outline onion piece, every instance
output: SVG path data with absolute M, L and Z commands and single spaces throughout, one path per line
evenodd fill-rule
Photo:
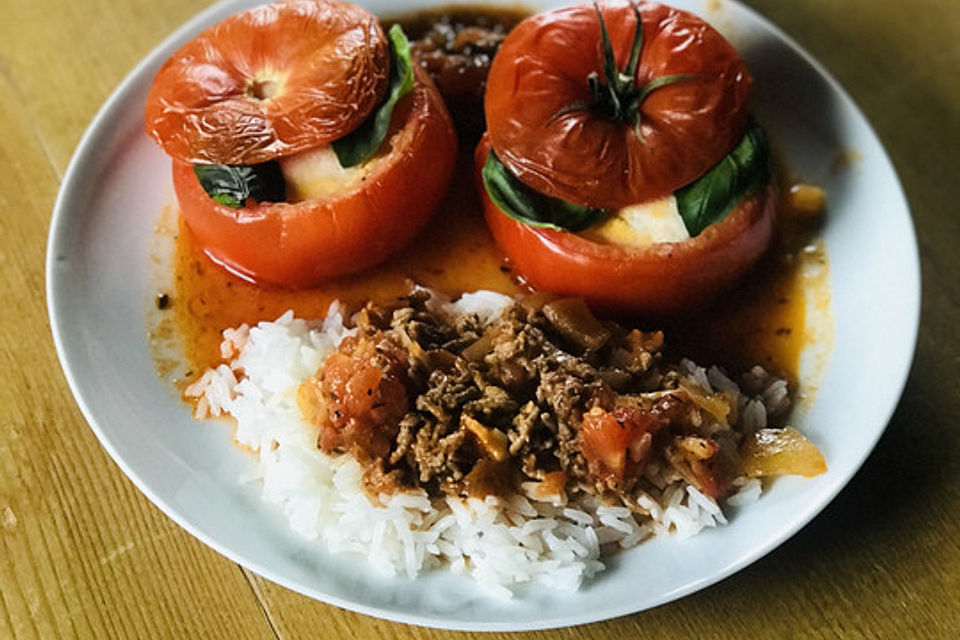
M 542 308 L 544 315 L 554 328 L 563 336 L 587 352 L 593 352 L 602 347 L 611 337 L 610 331 L 593 315 L 582 298 L 563 298 L 545 304 Z
M 788 427 L 781 429 L 766 428 L 758 431 L 744 441 L 741 450 L 742 472 L 749 477 L 763 477 L 777 475 L 800 475 L 806 477 L 814 477 L 827 471 L 827 467 L 823 456 L 817 447 L 804 436 L 793 428 Z

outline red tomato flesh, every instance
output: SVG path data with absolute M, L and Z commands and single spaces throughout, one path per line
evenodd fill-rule
M 457 139 L 448 112 L 427 73 L 415 65 L 415 87 L 395 108 L 390 132 L 364 181 L 334 196 L 295 203 L 249 202 L 243 208 L 233 209 L 213 201 L 200 184 L 190 163 L 179 160 L 173 161 L 173 180 L 184 220 L 210 258 L 240 276 L 253 281 L 293 288 L 308 287 L 330 278 L 359 271 L 381 262 L 408 243 L 427 221 L 446 191 L 456 161 Z
M 352 451 L 370 459 L 385 457 L 389 453 L 391 442 L 398 432 L 400 420 L 408 409 L 406 370 L 407 362 L 406 353 L 401 349 L 383 346 L 374 340 L 348 337 L 341 344 L 338 350 L 327 358 L 316 376 L 305 382 L 299 393 L 301 401 L 323 407 L 323 412 L 311 414 L 320 430 L 318 443 L 324 451 Z
M 653 437 L 663 424 L 657 415 L 637 409 L 618 409 L 608 412 L 600 408 L 595 408 L 585 414 L 578 435 L 582 454 L 587 463 L 590 474 L 599 481 L 610 479 L 618 482 L 636 476 L 640 473 L 651 449 Z
M 486 135 L 477 147 L 475 158 L 480 192 L 488 225 L 496 242 L 526 281 L 533 287 L 565 296 L 583 297 L 593 308 L 623 310 L 654 315 L 670 315 L 692 310 L 704 304 L 744 274 L 764 252 L 771 239 L 775 214 L 776 190 L 773 184 L 740 202 L 723 220 L 708 227 L 700 234 L 683 242 L 658 243 L 639 248 L 593 242 L 573 233 L 535 227 L 512 220 L 491 201 L 484 188 L 479 173 L 491 147 Z
M 636 75 L 638 86 L 671 75 L 693 76 L 652 91 L 640 106 L 643 139 L 638 138 L 631 124 L 606 120 L 583 107 L 558 115 L 571 105 L 592 103 L 587 77 L 595 71 L 603 78 L 601 32 L 594 5 L 584 4 L 543 13 L 524 20 L 508 35 L 493 61 L 487 82 L 485 108 L 489 136 L 499 158 L 518 179 L 540 193 L 590 207 L 614 209 L 665 196 L 698 178 L 733 149 L 744 133 L 748 115 L 748 96 L 752 79 L 741 57 L 717 31 L 693 14 L 648 2 L 639 2 L 644 42 Z M 600 5 L 620 71 L 625 68 L 637 25 L 633 4 L 619 2 Z
M 145 118 L 146 130 L 170 156 L 185 162 L 201 164 L 255 164 L 326 144 L 356 129 L 374 109 L 387 89 L 390 66 L 388 42 L 376 16 L 351 3 L 316 0 L 296 0 L 257 7 L 233 16 L 209 28 L 178 50 L 159 71 L 147 99 Z

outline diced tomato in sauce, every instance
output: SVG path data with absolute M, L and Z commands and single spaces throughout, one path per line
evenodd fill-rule
M 351 451 L 369 459 L 383 458 L 388 454 L 392 440 L 398 433 L 400 421 L 408 407 L 406 364 L 406 351 L 386 341 L 366 337 L 361 339 L 345 338 L 338 351 L 329 356 L 316 375 L 305 382 L 299 391 L 298 402 L 305 417 L 319 427 L 318 445 L 325 451 Z
M 633 408 L 620 408 L 609 412 L 599 407 L 595 407 L 585 414 L 579 433 L 581 452 L 588 465 L 589 474 L 599 480 L 613 480 L 617 482 L 636 477 L 642 472 L 652 446 L 654 436 L 664 423 L 655 413 Z

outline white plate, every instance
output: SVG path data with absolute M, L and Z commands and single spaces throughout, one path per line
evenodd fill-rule
M 705 14 L 742 52 L 756 78 L 756 112 L 799 175 L 822 184 L 830 195 L 829 219 L 824 232 L 830 260 L 836 347 L 813 407 L 796 419 L 827 456 L 830 472 L 813 480 L 786 478 L 775 481 L 759 502 L 735 514 L 730 524 L 690 540 L 658 539 L 609 559 L 609 569 L 574 595 L 534 590 L 509 603 L 483 597 L 469 580 L 440 573 L 414 580 L 378 578 L 356 557 L 332 557 L 289 532 L 279 515 L 260 504 L 257 487 L 239 485 L 238 477 L 253 462 L 231 445 L 227 429 L 198 426 L 157 375 L 147 344 L 145 311 L 152 297 L 150 252 L 161 207 L 172 202 L 168 160 L 142 131 L 144 99 L 156 70 L 176 48 L 206 26 L 254 3 L 227 1 L 204 11 L 163 43 L 126 78 L 92 122 L 72 159 L 54 210 L 47 256 L 48 309 L 58 352 L 72 390 L 89 424 L 120 467 L 155 504 L 191 533 L 227 557 L 286 587 L 346 608 L 394 620 L 439 627 L 479 630 L 516 630 L 563 626 L 605 619 L 649 608 L 708 586 L 768 553 L 810 521 L 846 484 L 876 444 L 900 396 L 912 357 L 919 315 L 919 265 L 909 211 L 891 164 L 861 113 L 835 81 L 788 37 L 749 9 L 728 1 Z M 448 0 L 411 1 L 367 0 L 368 9 L 393 13 L 417 6 L 449 4 Z M 860 159 L 844 170 L 830 168 L 838 150 L 854 150 Z M 702 0 L 679 0 L 673 4 L 703 14 Z M 529 4 L 545 8 L 556 4 L 543 0 Z

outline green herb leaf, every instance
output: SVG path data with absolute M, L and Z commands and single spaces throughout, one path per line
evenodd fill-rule
M 604 210 L 586 207 L 543 195 L 529 188 L 513 176 L 491 149 L 481 172 L 484 186 L 490 198 L 505 215 L 519 222 L 533 226 L 573 232 L 582 231 L 596 222 L 605 214 Z
M 741 142 L 716 165 L 696 181 L 675 192 L 679 213 L 690 235 L 695 237 L 709 225 L 721 221 L 744 198 L 764 187 L 770 181 L 769 148 L 764 130 L 756 122 L 751 122 Z
M 341 166 L 346 168 L 359 164 L 377 152 L 386 137 L 394 109 L 399 100 L 412 90 L 414 82 L 413 66 L 409 42 L 399 24 L 394 24 L 389 31 L 391 67 L 389 87 L 384 100 L 376 110 L 355 130 L 332 144 Z
M 250 197 L 259 202 L 267 201 L 280 202 L 285 200 L 286 184 L 279 164 L 276 160 L 248 166 L 220 165 L 194 165 L 193 169 L 201 185 L 211 198 L 221 204 L 234 209 L 242 208 Z

